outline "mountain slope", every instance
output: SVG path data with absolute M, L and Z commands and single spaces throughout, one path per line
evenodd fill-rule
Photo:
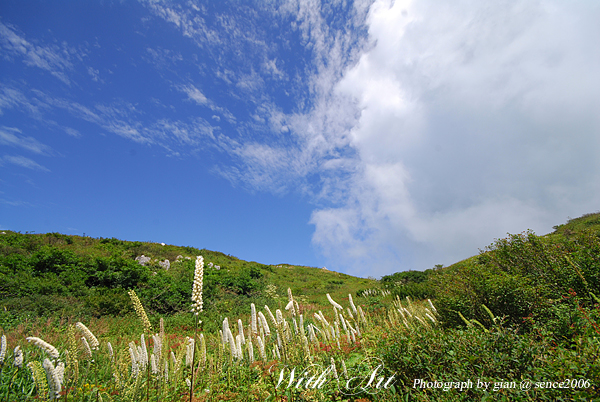
M 590 306 L 599 302 L 600 290 L 600 212 L 573 219 L 562 225 L 555 226 L 555 231 L 541 237 L 529 231 L 499 239 L 474 256 L 447 267 L 429 270 L 413 278 L 406 273 L 398 273 L 382 278 L 382 283 L 396 295 L 403 297 L 407 295 L 434 298 L 443 319 L 447 325 L 455 326 L 463 324 L 463 317 L 488 325 L 494 325 L 489 311 L 511 324 L 526 329 L 533 321 L 552 323 L 551 327 L 561 336 L 567 338 L 572 335 L 570 329 L 578 326 L 583 318 L 571 313 L 581 307 Z
M 246 261 L 217 251 L 146 242 L 120 240 L 115 238 L 95 238 L 65 235 L 57 233 L 37 234 L 23 234 L 4 230 L 0 235 L 0 309 L 14 316 L 66 316 L 70 317 L 116 315 L 132 311 L 127 289 L 135 289 L 144 304 L 152 313 L 166 315 L 187 313 L 189 308 L 195 260 L 197 255 L 202 255 L 205 262 L 204 294 L 206 314 L 220 315 L 234 313 L 251 298 L 254 303 L 267 304 L 282 309 L 287 303 L 287 287 L 291 288 L 296 298 L 307 305 L 315 304 L 315 308 L 327 304 L 326 293 L 339 300 L 364 289 L 376 286 L 376 280 L 364 279 L 322 269 L 284 264 L 275 266 Z M 145 257 L 144 266 L 135 260 Z

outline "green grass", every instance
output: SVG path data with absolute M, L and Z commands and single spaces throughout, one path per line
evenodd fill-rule
M 527 231 L 498 240 L 477 255 L 452 265 L 419 272 L 395 273 L 378 282 L 310 267 L 262 265 L 208 250 L 108 239 L 94 239 L 54 234 L 34 235 L 9 232 L 0 236 L 0 333 L 8 341 L 0 367 L 0 401 L 49 400 L 52 384 L 42 365 L 48 354 L 24 340 L 33 335 L 55 346 L 66 366 L 61 401 L 189 401 L 186 379 L 191 379 L 191 367 L 185 364 L 187 337 L 194 337 L 194 321 L 189 310 L 195 255 L 203 255 L 205 262 L 222 267 L 218 270 L 205 267 L 201 332 L 205 340 L 205 358 L 197 358 L 193 401 L 468 401 L 472 400 L 535 401 L 593 400 L 600 397 L 600 214 L 589 214 L 558 226 L 555 232 L 541 237 Z M 132 309 L 127 289 L 134 287 L 163 346 L 157 358 L 161 370 L 155 373 L 145 367 L 136 376 L 130 347 L 139 348 L 144 327 Z M 226 317 L 235 339 L 238 318 L 242 320 L 246 340 L 252 342 L 255 359 L 252 363 L 247 342 L 239 359 L 223 341 L 219 332 Z M 250 302 L 265 314 L 272 331 L 271 336 L 250 333 Z M 82 320 L 99 339 L 101 347 L 89 356 L 74 323 Z M 329 370 L 318 389 L 295 385 L 336 365 L 337 380 Z M 302 313 L 304 326 L 286 309 L 290 287 Z M 189 256 L 164 271 L 157 262 L 177 255 Z M 283 311 L 280 325 L 271 321 L 264 305 Z M 132 260 L 141 253 L 157 260 L 144 268 Z M 16 345 L 25 353 L 21 369 L 13 364 Z M 336 315 L 326 296 L 328 292 L 345 309 Z M 349 294 L 364 313 L 365 321 L 351 309 Z M 342 327 L 346 320 L 357 331 L 353 339 Z M 147 332 L 144 341 L 151 355 L 155 340 Z M 266 344 L 266 358 L 259 356 L 259 338 Z M 309 326 L 316 326 L 316 339 L 311 339 Z M 195 356 L 202 356 L 204 350 L 198 342 Z M 426 301 L 414 301 L 415 298 L 434 298 L 433 305 Z M 314 316 L 321 310 L 328 324 Z M 111 359 L 108 352 L 109 341 L 115 352 Z
M 256 304 L 280 308 L 287 303 L 287 287 L 291 288 L 303 304 L 321 306 L 328 304 L 323 293 L 329 293 L 336 298 L 343 298 L 367 288 L 376 286 L 377 282 L 317 268 L 286 265 L 273 266 L 242 260 L 223 253 L 191 247 L 181 247 L 156 243 L 123 241 L 115 238 L 93 238 L 52 233 L 44 234 L 24 234 L 6 231 L 0 237 L 0 326 L 9 327 L 15 323 L 40 317 L 68 317 L 81 320 L 94 317 L 121 316 L 132 312 L 127 293 L 127 289 L 136 289 L 142 302 L 151 313 L 171 318 L 189 311 L 189 291 L 192 282 L 195 256 L 202 255 L 206 263 L 204 292 L 205 309 L 210 317 L 223 319 L 224 314 L 243 314 L 238 308 L 252 298 Z M 138 264 L 134 259 L 142 254 L 152 259 L 144 266 Z M 279 297 L 270 297 L 265 291 L 269 285 Z M 168 258 L 171 267 L 167 270 L 159 264 Z M 207 330 L 217 330 L 219 327 L 208 324 Z

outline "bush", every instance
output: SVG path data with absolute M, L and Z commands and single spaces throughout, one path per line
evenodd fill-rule
M 456 401 L 485 400 L 536 401 L 577 400 L 599 393 L 600 369 L 598 334 L 592 331 L 574 338 L 575 347 L 555 345 L 553 334 L 532 322 L 537 331 L 521 335 L 517 329 L 499 323 L 486 330 L 476 326 L 469 326 L 463 329 L 437 328 L 426 331 L 399 331 L 391 334 L 380 341 L 378 348 L 385 362 L 386 369 L 391 373 L 396 373 L 398 381 L 395 386 L 404 388 L 406 400 L 425 401 L 433 400 Z M 590 388 L 545 389 L 532 387 L 528 392 L 519 388 L 522 380 L 536 382 L 561 382 L 568 379 L 580 379 L 589 381 Z M 422 389 L 415 385 L 415 380 L 446 382 L 465 382 L 470 379 L 473 387 L 462 390 Z M 514 384 L 515 388 L 494 389 L 494 384 L 486 391 L 481 387 L 477 389 L 477 380 L 482 382 Z M 597 317 L 589 323 L 598 323 Z
M 432 275 L 430 281 L 435 290 L 438 308 L 445 323 L 450 326 L 464 325 L 458 313 L 483 322 L 490 319 L 480 306 L 485 303 L 496 315 L 505 316 L 509 325 L 521 325 L 521 330 L 529 330 L 528 317 L 552 326 L 557 338 L 568 338 L 571 334 L 569 328 L 577 318 L 568 312 L 574 311 L 568 298 L 576 294 L 583 306 L 592 306 L 591 290 L 600 288 L 600 241 L 597 233 L 585 231 L 568 238 L 541 238 L 529 232 L 498 240 L 478 256 L 454 265 Z
M 125 289 L 117 289 L 101 288 L 99 289 L 94 289 L 85 299 L 85 306 L 89 314 L 95 317 L 109 316 L 114 317 L 126 314 L 133 311 L 130 298 Z
M 434 288 L 429 280 L 430 276 L 434 271 L 430 269 L 425 271 L 410 271 L 398 272 L 391 275 L 383 276 L 380 281 L 384 288 L 391 291 L 393 296 L 399 297 L 402 299 L 406 298 L 407 296 L 413 299 L 421 299 L 434 298 L 436 297 Z
M 87 264 L 85 270 L 88 275 L 85 283 L 88 287 L 125 288 L 132 288 L 137 286 L 142 282 L 147 282 L 150 275 L 149 269 L 139 264 L 135 261 L 125 259 L 120 257 L 116 258 L 99 257 Z

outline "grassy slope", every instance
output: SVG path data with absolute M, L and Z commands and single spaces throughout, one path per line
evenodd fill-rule
M 556 275 L 577 286 L 580 296 L 561 295 L 564 288 L 542 288 L 545 296 L 555 291 L 561 296 L 549 305 L 540 304 L 534 312 L 549 313 L 534 321 L 529 331 L 491 319 L 484 313 L 476 318 L 484 325 L 465 324 L 462 320 L 455 325 L 442 327 L 418 324 L 410 319 L 411 327 L 403 325 L 396 303 L 389 297 L 360 298 L 362 303 L 369 299 L 381 299 L 383 308 L 373 309 L 358 346 L 323 347 L 313 356 L 323 365 L 329 364 L 330 359 L 344 360 L 349 369 L 355 369 L 366 356 L 378 356 L 385 362 L 386 376 L 394 373 L 396 379 L 394 392 L 382 390 L 361 400 L 399 401 L 404 400 L 427 401 L 508 400 L 520 401 L 591 400 L 599 395 L 600 373 L 598 363 L 599 305 L 590 303 L 585 292 L 587 285 L 599 289 L 600 228 L 597 221 L 599 213 L 572 220 L 557 227 L 556 232 L 542 237 L 519 237 L 504 250 L 497 248 L 485 258 L 475 256 L 448 267 L 429 271 L 426 276 L 407 274 L 396 277 L 404 287 L 412 282 L 403 280 L 412 278 L 425 288 L 435 278 L 447 278 L 446 286 L 441 288 L 451 290 L 462 297 L 455 300 L 464 304 L 451 307 L 461 311 L 470 319 L 477 316 L 467 314 L 465 308 L 472 297 L 502 296 L 502 291 L 511 292 L 521 286 L 522 296 L 536 296 L 540 288 L 538 283 L 523 281 L 536 280 L 544 284 L 543 278 L 528 277 L 528 272 L 495 269 L 494 264 L 513 260 L 543 267 L 546 260 L 520 258 L 529 256 L 538 257 L 570 256 L 572 265 L 560 259 L 552 260 Z M 232 322 L 240 316 L 227 303 L 238 303 L 243 307 L 239 311 L 246 315 L 250 301 L 258 304 L 265 300 L 266 285 L 276 283 L 279 300 L 268 299 L 269 304 L 282 306 L 286 302 L 285 291 L 289 285 L 297 296 L 308 295 L 310 303 L 324 301 L 324 292 L 329 292 L 339 301 L 347 292 L 375 285 L 369 281 L 307 267 L 269 266 L 239 260 L 221 253 L 185 248 L 188 255 L 203 254 L 207 262 L 220 263 L 222 270 L 208 270 L 204 281 L 216 290 L 208 300 L 220 314 L 227 314 Z M 96 253 L 112 260 L 119 256 L 129 261 L 141 253 L 159 258 L 169 255 L 174 259 L 184 248 L 146 243 L 124 242 L 111 239 L 74 238 L 69 249 L 67 240 L 59 235 L 35 235 L 21 238 L 34 241 L 13 248 L 0 240 L 3 252 L 34 254 L 37 247 L 45 241 L 86 258 Z M 262 396 L 251 400 L 264 400 L 272 388 L 264 375 L 257 375 L 253 367 L 242 363 L 224 377 L 214 368 L 201 374 L 212 378 L 213 400 L 220 400 L 225 391 L 234 400 L 250 400 L 251 391 L 260 391 Z M 482 381 L 520 384 L 523 379 L 545 383 L 561 382 L 568 378 L 586 382 L 592 386 L 563 389 L 511 389 L 487 391 L 474 387 L 465 390 L 421 389 L 413 386 L 416 379 L 431 381 Z M 109 340 L 125 351 L 130 340 L 139 337 L 139 323 L 130 316 L 90 322 L 90 327 L 104 341 Z M 18 328 L 7 336 L 11 346 L 29 335 L 41 335 L 53 344 L 60 339 L 57 327 L 48 321 L 47 328 Z M 261 273 L 254 288 L 247 294 L 235 294 L 224 280 L 219 282 L 214 279 L 241 278 L 237 274 L 245 272 Z M 170 325 L 167 333 L 170 344 L 180 345 L 188 331 L 180 331 L 181 326 Z M 192 275 L 193 259 L 186 263 L 172 266 L 168 275 Z M 209 351 L 216 360 L 221 339 L 212 334 Z M 333 400 L 336 392 L 334 388 L 307 400 Z M 150 303 L 152 294 L 143 281 L 137 289 Z M 115 384 L 108 370 L 101 384 Z M 489 256 L 499 251 L 506 251 L 505 259 Z M 582 228 L 596 232 L 587 237 L 581 236 Z M 220 322 L 222 317 L 206 317 L 202 320 Z M 577 276 L 570 267 L 574 264 L 581 271 Z M 477 299 L 472 307 L 480 308 L 482 300 Z M 126 334 L 124 328 L 133 326 L 137 329 Z M 301 363 L 294 361 L 287 367 L 300 367 Z M 579 284 L 577 277 L 583 276 L 588 280 Z M 189 298 L 189 282 L 183 291 Z M 229 383 L 231 375 L 239 380 Z M 493 300 L 484 300 L 491 308 Z M 3 298 L 0 294 L 0 317 Z M 510 279 L 517 278 L 514 288 Z M 0 293 L 4 283 L 0 277 Z M 156 323 L 156 313 L 150 317 Z M 434 304 L 441 307 L 441 299 Z M 484 292 L 470 293 L 473 289 Z
M 119 315 L 132 309 L 125 289 L 135 288 L 150 312 L 169 315 L 186 312 L 194 267 L 193 262 L 195 255 L 205 256 L 205 307 L 207 314 L 219 318 L 229 314 L 245 314 L 243 305 L 253 302 L 260 306 L 266 304 L 282 309 L 287 304 L 287 287 L 291 288 L 296 298 L 308 308 L 319 309 L 327 305 L 326 292 L 339 301 L 347 300 L 349 293 L 355 295 L 362 290 L 380 286 L 377 281 L 347 275 L 317 268 L 282 264 L 276 266 L 241 260 L 233 256 L 210 250 L 145 242 L 63 235 L 58 233 L 26 234 L 5 231 L 0 236 L 0 310 L 0 314 L 25 312 L 27 316 L 65 315 L 82 316 Z M 437 297 L 430 284 L 436 282 L 439 289 L 440 278 L 452 278 L 452 288 L 462 283 L 466 289 L 477 278 L 479 256 L 474 256 L 444 268 L 426 271 L 426 278 L 435 279 L 413 283 L 414 275 L 405 272 L 383 277 L 382 285 L 402 296 L 409 295 L 413 298 Z M 546 242 L 558 243 L 565 241 L 584 230 L 600 231 L 600 212 L 569 220 L 566 224 L 555 226 L 556 231 L 540 238 Z M 62 262 L 43 255 L 50 250 L 57 250 L 73 257 L 62 264 L 72 264 L 72 271 L 52 272 L 53 268 L 24 273 L 21 266 L 7 260 L 22 259 L 22 265 L 40 264 L 44 257 L 46 265 L 57 266 Z M 117 283 L 106 283 L 106 277 L 120 277 L 119 268 L 132 277 Z M 133 260 L 142 254 L 154 260 L 146 267 L 138 266 Z M 157 264 L 165 259 L 171 260 L 171 269 L 167 272 Z M 209 262 L 221 266 L 220 271 L 208 267 Z M 192 259 L 174 263 L 179 255 Z M 99 279 L 89 277 L 110 271 L 107 275 Z M 101 272 L 107 264 L 117 265 Z M 276 299 L 269 291 L 269 284 L 276 294 Z M 42 285 L 33 285 L 34 280 L 42 281 Z M 70 276 L 81 275 L 78 282 Z M 56 287 L 63 284 L 63 291 Z
M 82 316 L 119 315 L 132 310 L 125 290 L 135 288 L 145 305 L 151 312 L 169 315 L 186 312 L 189 302 L 195 257 L 202 254 L 205 264 L 205 309 L 208 315 L 218 319 L 226 315 L 244 313 L 250 300 L 259 305 L 268 304 L 276 308 L 283 308 L 287 303 L 287 288 L 291 288 L 295 297 L 308 307 L 317 310 L 327 305 L 326 292 L 339 301 L 349 298 L 347 294 L 378 286 L 377 282 L 323 269 L 285 264 L 275 266 L 246 261 L 215 251 L 156 243 L 62 235 L 57 233 L 27 234 L 5 231 L 0 236 L 0 310 L 21 316 Z M 133 260 L 142 254 L 153 260 L 144 268 Z M 172 266 L 167 271 L 157 263 L 167 258 Z M 184 258 L 176 262 L 178 255 Z
M 553 243 L 557 243 L 561 241 L 568 240 L 571 236 L 584 231 L 591 231 L 600 233 L 600 212 L 589 213 L 577 218 L 570 219 L 564 224 L 557 225 L 553 227 L 554 231 L 550 233 L 539 236 L 545 241 Z M 476 263 L 479 255 L 476 255 L 457 262 L 447 267 L 442 268 L 442 270 L 459 270 L 463 267 L 472 265 Z
M 600 233 L 600 212 L 589 213 L 577 218 L 569 219 L 567 223 L 554 226 L 554 231 L 545 235 L 539 236 L 549 242 L 558 242 L 562 240 L 567 240 L 573 235 L 586 230 Z M 444 272 L 461 270 L 461 268 L 472 265 L 476 263 L 479 255 L 475 255 L 455 263 L 449 266 L 441 268 L 436 270 L 438 272 Z M 428 273 L 433 273 L 434 270 L 427 270 Z
M 541 236 L 528 232 L 498 240 L 477 255 L 436 271 L 429 278 L 431 295 L 447 306 L 446 317 L 453 325 L 460 323 L 460 319 L 454 312 L 461 311 L 466 315 L 480 319 L 486 319 L 486 313 L 480 309 L 480 305 L 494 306 L 497 312 L 511 317 L 514 324 L 521 324 L 523 317 L 532 315 L 538 319 L 553 320 L 558 310 L 568 308 L 563 306 L 569 298 L 575 296 L 585 304 L 593 303 L 591 292 L 599 293 L 596 287 L 599 277 L 597 252 L 600 245 L 600 213 L 590 213 L 554 227 L 554 232 Z

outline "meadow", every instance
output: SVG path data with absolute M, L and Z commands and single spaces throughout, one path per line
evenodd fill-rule
M 211 251 L 157 244 L 50 234 L 37 235 L 8 232 L 0 235 L 0 335 L 0 401 L 64 400 L 69 401 L 208 401 L 555 401 L 592 400 L 600 395 L 600 214 L 589 214 L 555 227 L 555 232 L 543 237 L 527 232 L 497 240 L 476 256 L 447 267 L 440 266 L 421 272 L 400 272 L 375 281 L 308 267 L 262 265 Z M 152 258 L 142 266 L 134 258 L 143 254 Z

